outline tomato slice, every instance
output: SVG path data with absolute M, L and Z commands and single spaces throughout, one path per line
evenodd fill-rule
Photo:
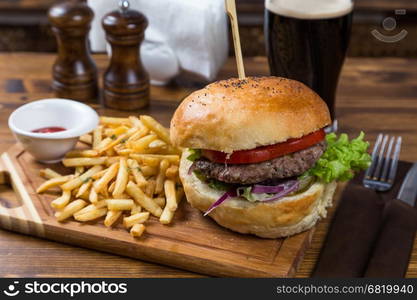
M 273 159 L 277 157 L 296 152 L 309 147 L 321 141 L 325 138 L 324 128 L 299 138 L 290 139 L 284 142 L 271 145 L 258 147 L 254 149 L 237 151 L 233 152 L 228 159 L 227 154 L 223 152 L 211 150 L 202 150 L 202 155 L 211 161 L 221 163 L 239 164 L 256 163 Z

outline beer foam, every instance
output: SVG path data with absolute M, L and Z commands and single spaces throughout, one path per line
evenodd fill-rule
M 283 16 L 304 19 L 318 19 L 335 18 L 346 15 L 352 11 L 353 7 L 353 1 L 349 0 L 265 0 L 265 7 L 272 12 Z

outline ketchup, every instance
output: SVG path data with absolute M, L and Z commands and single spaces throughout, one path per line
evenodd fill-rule
M 32 132 L 37 133 L 52 133 L 56 132 L 65 131 L 66 129 L 62 127 L 56 127 L 50 126 L 52 127 L 46 127 L 33 130 L 32 131 Z

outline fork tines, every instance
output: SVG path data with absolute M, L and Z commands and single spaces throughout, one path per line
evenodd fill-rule
M 391 188 L 395 178 L 401 147 L 402 138 L 393 136 L 391 138 L 387 135 L 379 134 L 375 143 L 372 153 L 372 162 L 369 168 L 366 170 L 363 182 L 366 187 L 372 188 L 381 191 L 385 191 Z

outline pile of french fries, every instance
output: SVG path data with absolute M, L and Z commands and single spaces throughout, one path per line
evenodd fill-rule
M 114 225 L 118 219 L 123 218 L 123 226 L 135 237 L 141 236 L 146 229 L 144 223 L 149 219 L 150 215 L 157 217 L 162 224 L 169 224 L 172 220 L 179 202 L 183 197 L 183 189 L 180 183 L 178 172 L 181 149 L 176 148 L 170 143 L 168 130 L 150 116 L 143 115 L 138 117 L 133 116 L 126 118 L 101 117 L 99 126 L 91 133 L 80 137 L 80 141 L 89 146 L 88 148 L 73 150 L 67 153 L 62 162 L 65 166 L 74 168 L 74 174 L 64 176 L 50 169 L 44 169 L 40 171 L 40 175 L 48 180 L 37 189 L 38 194 L 59 187 L 62 191 L 60 196 L 51 202 L 57 221 L 63 221 L 72 217 L 76 220 L 82 222 L 92 221 L 104 217 L 104 225 L 110 227 Z

